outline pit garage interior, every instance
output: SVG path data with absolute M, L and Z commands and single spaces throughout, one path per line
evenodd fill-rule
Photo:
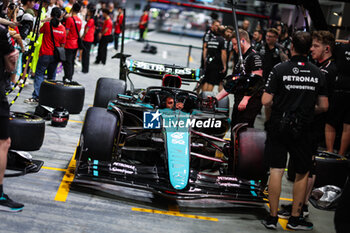
M 87 187 L 77 187 L 72 184 L 75 177 L 76 162 L 75 158 L 85 117 L 86 111 L 93 106 L 96 84 L 99 78 L 104 77 L 119 79 L 120 69 L 120 60 L 111 58 L 116 52 L 110 44 L 106 65 L 100 65 L 90 64 L 90 70 L 88 74 L 80 73 L 81 67 L 76 66 L 73 80 L 85 87 L 85 97 L 82 111 L 77 114 L 70 114 L 68 123 L 66 127 L 53 127 L 50 121 L 45 121 L 45 134 L 43 144 L 39 150 L 29 152 L 33 158 L 44 162 L 40 171 L 22 176 L 5 178 L 4 183 L 5 192 L 15 200 L 25 204 L 24 211 L 17 213 L 0 212 L 0 232 L 270 232 L 260 223 L 266 216 L 268 209 L 268 203 L 259 203 L 252 205 L 212 199 L 184 201 L 167 199 L 142 190 L 109 184 L 101 185 L 98 190 Z M 140 42 L 132 38 L 136 34 L 126 31 L 124 53 L 132 55 L 129 59 L 165 64 L 174 64 L 195 69 L 200 67 L 201 50 L 202 38 L 178 34 L 168 33 L 156 30 L 150 30 L 147 35 L 150 45 L 156 46 L 157 50 L 156 54 L 142 52 L 147 42 Z M 349 3 L 330 1 L 320 1 L 319 9 L 325 14 L 325 23 L 331 25 L 340 39 L 350 39 L 345 11 L 350 7 Z M 309 208 L 310 214 L 309 219 L 314 225 L 313 232 L 326 233 L 335 232 L 334 221 L 334 211 L 321 210 L 313 207 L 310 203 Z M 35 106 L 22 103 L 25 99 L 30 98 L 34 86 L 30 84 L 24 87 L 16 101 L 11 107 L 11 111 L 18 112 L 35 112 Z M 162 80 L 129 74 L 135 88 L 143 88 L 151 86 L 162 86 Z M 130 12 L 133 19 L 137 20 L 146 1 L 123 1 L 117 2 L 126 7 L 126 18 Z M 290 204 L 292 200 L 292 183 L 284 176 L 280 204 Z M 287 4 L 291 1 L 266 1 L 266 6 L 271 7 L 274 2 L 278 2 L 283 12 L 293 12 L 294 6 Z M 264 129 L 264 109 L 255 121 L 255 128 Z M 276 230 L 280 232 L 288 230 L 286 226 L 288 220 L 280 219 Z M 182 47 L 159 43 L 156 41 L 192 46 L 190 57 L 188 47 Z M 190 83 L 181 87 L 187 90 L 193 90 L 197 83 Z M 342 14 L 343 20 L 333 18 L 333 9 Z M 246 3 L 250 6 L 260 1 L 239 1 L 241 5 Z M 97 47 L 91 54 L 90 61 L 95 61 Z M 16 97 L 17 91 L 8 96 L 10 101 Z M 55 79 L 61 80 L 63 76 L 62 70 Z M 234 98 L 230 95 L 230 105 L 234 103 Z M 224 138 L 230 138 L 229 130 Z M 7 170 L 6 174 L 12 174 L 13 170 Z M 132 85 L 127 81 L 127 89 Z M 195 1 L 177 1 L 183 3 Z M 247 7 L 248 12 L 252 7 Z M 221 1 L 213 1 L 214 4 Z M 133 10 L 136 5 L 137 9 Z

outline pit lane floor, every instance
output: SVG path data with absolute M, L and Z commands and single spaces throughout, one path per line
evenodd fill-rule
M 265 217 L 267 205 L 263 205 L 259 207 L 235 207 L 230 204 L 212 206 L 203 209 L 201 204 L 191 206 L 175 203 L 170 203 L 163 200 L 151 200 L 146 197 L 142 199 L 127 198 L 127 194 L 118 198 L 89 190 L 72 190 L 69 185 L 74 176 L 71 169 L 74 165 L 73 157 L 80 133 L 86 110 L 93 104 L 93 100 L 96 82 L 99 77 L 112 77 L 117 78 L 119 74 L 119 60 L 110 58 L 116 52 L 111 48 L 108 52 L 107 65 L 93 65 L 96 54 L 91 55 L 90 73 L 86 74 L 80 73 L 81 67 L 76 65 L 74 79 L 85 87 L 85 101 L 83 111 L 79 114 L 70 116 L 70 120 L 66 128 L 51 127 L 50 122 L 46 122 L 45 141 L 40 151 L 30 152 L 34 158 L 45 161 L 44 167 L 39 173 L 13 178 L 6 178 L 4 182 L 5 192 L 15 200 L 26 204 L 22 213 L 10 213 L 0 212 L 0 232 L 166 232 L 270 232 L 259 223 Z M 181 48 L 155 44 L 158 49 L 158 54 L 154 55 L 140 52 L 145 44 L 135 41 L 131 41 L 126 44 L 125 52 L 131 54 L 133 59 L 186 66 L 188 48 Z M 335 232 L 333 221 L 334 212 L 321 211 L 310 206 L 310 219 L 314 224 L 314 232 Z M 148 39 L 183 44 L 191 44 L 195 46 L 201 46 L 202 40 L 165 34 L 150 33 Z M 25 99 L 30 97 L 34 86 L 30 83 L 23 91 L 11 110 L 24 112 L 29 111 L 34 111 L 35 106 L 22 103 Z M 146 87 L 152 85 L 160 85 L 160 81 L 132 75 L 132 78 L 136 87 Z M 284 179 L 281 202 L 290 203 L 292 185 Z M 190 67 L 197 68 L 200 63 L 201 50 L 192 49 L 192 54 Z M 277 231 L 284 231 L 286 226 L 286 220 L 281 220 Z M 258 117 L 256 127 L 262 127 L 263 118 Z M 56 79 L 62 79 L 63 74 L 61 72 Z M 193 85 L 183 87 L 187 89 L 192 89 Z M 233 100 L 231 96 L 231 104 Z

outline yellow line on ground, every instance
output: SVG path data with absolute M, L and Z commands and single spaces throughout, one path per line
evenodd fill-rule
M 50 167 L 42 166 L 42 169 L 53 170 L 59 171 L 63 171 L 65 172 L 68 170 L 66 169 L 58 168 Z
M 82 121 L 69 120 L 69 122 L 81 123 L 85 123 Z
M 292 201 L 291 202 L 294 200 L 290 198 L 285 198 L 281 197 L 280 200 Z
M 287 198 L 285 198 L 281 197 L 280 200 L 281 200 L 291 201 L 292 203 L 293 199 Z M 267 201 L 269 200 L 265 198 L 263 200 Z
M 288 229 L 287 227 L 288 219 L 282 219 L 280 217 L 278 221 L 281 226 L 282 226 L 283 230 L 290 231 L 294 231 L 292 229 Z
M 76 164 L 75 156 L 76 152 L 76 149 L 73 156 L 71 159 L 65 174 L 62 180 L 57 192 L 54 200 L 57 201 L 65 202 L 67 198 L 70 188 L 70 186 L 74 178 L 74 172 Z
M 291 230 L 287 229 L 287 225 L 288 221 L 287 219 L 283 219 L 279 218 L 278 221 L 281 226 L 283 229 L 284 230 L 290 231 Z M 266 205 L 270 208 L 269 204 L 267 203 Z
M 213 218 L 209 217 L 199 216 L 193 215 L 183 214 L 177 211 L 164 211 L 149 209 L 137 208 L 133 207 L 132 210 L 133 211 L 145 212 L 147 213 L 160 214 L 173 216 L 189 218 L 197 219 L 202 220 L 212 221 L 216 221 L 217 223 L 218 219 L 217 218 Z

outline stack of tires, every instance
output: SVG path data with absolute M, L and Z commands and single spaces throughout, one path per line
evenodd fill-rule
M 60 81 L 49 81 L 45 80 L 41 85 L 40 89 L 39 102 L 40 105 L 47 106 L 53 108 L 62 108 L 67 109 L 70 114 L 78 114 L 82 111 L 84 102 L 85 94 L 85 88 L 77 82 L 71 82 L 67 83 Z

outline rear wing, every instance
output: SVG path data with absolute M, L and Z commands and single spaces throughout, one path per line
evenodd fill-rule
M 193 69 L 185 67 L 174 65 L 163 64 L 157 63 L 146 62 L 129 59 L 130 60 L 126 60 L 126 65 L 129 72 L 132 73 L 151 78 L 162 79 L 164 74 L 168 74 L 177 75 L 181 77 L 182 81 L 189 82 L 199 82 L 203 75 L 203 71 L 200 69 Z

